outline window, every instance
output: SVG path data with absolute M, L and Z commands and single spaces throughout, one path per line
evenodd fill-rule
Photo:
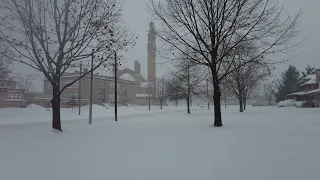
M 114 86 L 115 88 L 114 83 L 110 83 L 109 86 L 109 90 L 114 90 Z
M 65 85 L 72 83 L 70 82 L 74 82 L 70 80 L 64 80 L 66 81 L 62 81 L 61 84 L 62 87 L 67 86 Z M 78 88 L 79 82 L 78 81 L 74 83 L 70 86 L 67 88 Z
M 115 84 L 114 83 L 110 83 L 109 86 L 109 90 L 112 90 L 112 92 L 115 88 Z M 117 91 L 121 90 L 120 89 L 120 84 L 117 84 Z
M 60 96 L 64 99 L 73 99 L 71 98 L 75 99 L 79 99 L 79 93 L 77 92 L 68 92 L 64 93 Z
M 78 81 L 76 82 L 69 87 L 70 88 L 78 88 L 78 83 L 79 85 Z M 71 82 L 72 81 L 68 82 L 71 83 Z
M 8 93 L 8 100 L 12 101 L 19 100 L 20 100 L 20 94 L 18 93 Z

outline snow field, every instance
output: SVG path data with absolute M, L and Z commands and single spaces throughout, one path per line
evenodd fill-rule
M 63 134 L 50 131 L 46 124 L 32 127 L 0 131 L 0 173 L 1 179 L 10 180 L 22 179 L 27 180 L 54 180 L 58 179 L 75 180 L 103 180 L 107 179 L 118 180 L 192 180 L 196 179 L 207 180 L 271 180 L 299 180 L 303 179 L 314 180 L 320 178 L 320 146 L 319 142 L 320 132 L 320 109 L 302 109 L 293 107 L 285 108 L 271 108 L 267 107 L 255 108 L 250 108 L 244 113 L 238 113 L 238 107 L 223 109 L 224 127 L 220 128 L 212 128 L 212 113 L 205 109 L 195 111 L 189 116 L 185 112 L 150 114 L 145 116 L 123 117 L 120 122 L 106 121 L 100 121 L 90 126 L 85 123 L 66 123 Z

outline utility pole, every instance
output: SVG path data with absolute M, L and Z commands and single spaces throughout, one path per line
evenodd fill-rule
M 151 101 L 150 97 L 151 99 L 150 94 L 151 89 L 150 84 L 150 78 L 149 81 L 149 86 L 148 90 L 149 88 L 148 93 L 149 93 L 148 96 L 149 96 L 148 99 L 148 109 L 150 112 L 150 105 Z
M 78 106 L 79 108 L 78 115 L 81 115 L 81 78 L 79 79 L 78 88 L 78 94 L 79 92 L 78 101 Z M 80 70 L 79 77 L 81 77 L 82 73 L 82 62 L 80 62 Z
M 191 87 L 190 82 L 190 65 L 188 60 L 187 67 L 187 113 L 190 114 L 190 85 Z
M 94 53 L 94 49 L 92 50 L 91 59 L 91 74 L 90 89 L 90 101 L 89 116 L 89 124 L 92 124 L 92 109 L 93 93 L 93 65 Z
M 206 79 L 206 81 L 207 91 L 206 89 L 207 93 L 208 105 L 208 110 L 210 110 L 210 100 L 209 95 L 208 82 L 210 80 Z
M 115 51 L 114 69 L 115 75 L 115 91 L 114 89 L 115 93 L 115 99 L 114 97 L 115 101 L 115 121 L 117 121 L 117 54 Z

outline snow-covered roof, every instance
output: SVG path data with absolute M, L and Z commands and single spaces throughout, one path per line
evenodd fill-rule
M 317 84 L 316 77 L 316 75 L 314 74 L 310 74 L 312 75 L 309 75 L 303 79 L 307 80 L 308 80 L 308 81 L 300 85 L 301 86 L 313 84 Z
M 310 73 L 313 74 L 318 70 L 319 72 L 320 69 L 318 68 L 316 68 Z
M 306 94 L 320 93 L 320 89 L 315 89 L 317 90 L 308 91 Z
M 286 96 L 300 95 L 305 95 L 317 93 L 320 93 L 320 89 L 314 89 L 316 90 L 307 91 L 297 92 L 289 94 Z
M 126 73 L 122 75 L 121 74 L 120 79 L 128 81 L 135 81 L 135 78 L 131 75 L 127 73 Z
M 303 78 L 303 80 L 308 80 L 314 78 L 315 75 L 313 74 L 311 74 Z
M 149 97 L 149 94 L 136 94 L 136 97 L 141 98 L 145 97 Z M 152 97 L 151 93 L 150 96 L 151 97 Z
M 288 96 L 299 95 L 303 95 L 307 92 L 301 91 L 303 92 L 297 92 L 286 95 Z

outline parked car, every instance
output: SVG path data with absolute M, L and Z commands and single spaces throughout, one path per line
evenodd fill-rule
M 289 100 L 281 101 L 279 102 L 277 106 L 278 107 L 286 107 L 295 106 L 295 102 L 297 101 L 291 99 L 287 99 Z
M 200 107 L 204 107 L 204 105 L 200 105 Z

